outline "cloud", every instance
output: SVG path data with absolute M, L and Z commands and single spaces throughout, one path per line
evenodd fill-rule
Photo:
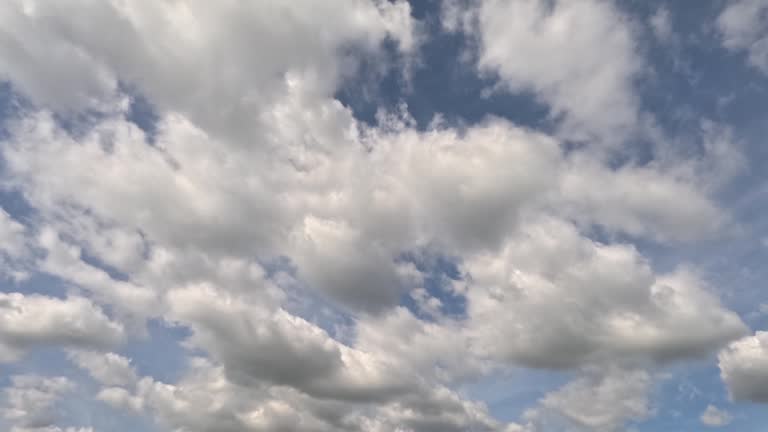
M 716 24 L 722 36 L 722 44 L 726 49 L 737 52 L 746 52 L 749 64 L 768 74 L 768 40 L 766 33 L 768 29 L 762 17 L 768 8 L 766 4 L 759 0 L 740 0 L 729 2 L 718 17 Z
M 0 250 L 0 275 L 19 281 L 25 279 L 28 275 L 26 266 L 24 262 L 28 257 L 30 252 L 25 226 L 17 221 L 8 214 L 4 209 L 0 208 Z
M 714 235 L 727 223 L 727 215 L 693 185 L 702 183 L 691 180 L 690 175 L 679 175 L 664 173 L 663 169 L 652 165 L 640 166 L 625 165 L 618 169 L 610 169 L 591 158 L 575 157 L 570 160 L 568 169 L 564 171 L 560 190 L 562 202 L 557 202 L 559 210 L 567 212 L 575 219 L 599 225 L 613 232 L 622 232 L 638 237 L 648 237 L 663 241 L 691 241 Z M 709 173 L 723 173 L 723 169 L 711 169 Z
M 507 240 L 500 254 L 480 254 L 463 265 L 469 283 L 467 288 L 469 327 L 480 351 L 493 357 L 532 367 L 553 368 L 569 368 L 596 361 L 638 357 L 662 363 L 714 351 L 728 342 L 746 333 L 747 328 L 736 314 L 726 309 L 713 297 L 695 274 L 682 268 L 668 274 L 654 274 L 646 260 L 631 246 L 619 244 L 604 245 L 581 236 L 574 226 L 557 219 L 533 219 Z
M 639 370 L 610 369 L 606 371 L 592 370 L 561 388 L 550 393 L 541 399 L 538 406 L 527 411 L 524 416 L 528 422 L 527 427 L 531 432 L 554 430 L 561 427 L 565 430 L 600 432 L 618 431 L 629 420 L 640 421 L 650 417 L 653 411 L 648 398 L 653 382 L 652 378 L 647 372 Z
M 58 419 L 54 409 L 57 401 L 74 389 L 75 385 L 72 381 L 65 377 L 49 377 L 34 375 L 17 375 L 10 377 L 11 385 L 3 390 L 4 402 L 2 410 L 4 418 L 11 421 L 13 425 L 10 432 L 94 432 L 91 428 L 62 427 L 55 425 Z
M 704 145 L 702 159 L 615 163 L 590 147 L 571 147 L 561 137 L 620 137 L 637 126 L 638 110 L 633 81 L 641 69 L 630 20 L 609 2 L 481 2 L 452 10 L 464 31 L 477 37 L 479 71 L 496 75 L 508 91 L 532 91 L 563 122 L 555 137 L 494 116 L 461 128 L 443 124 L 419 129 L 406 112 L 381 112 L 374 124 L 364 123 L 334 96 L 359 61 L 393 59 L 398 63 L 418 60 L 420 27 L 406 2 L 339 0 L 271 5 L 198 1 L 140 5 L 121 2 L 10 2 L 0 7 L 0 22 L 12 29 L 0 39 L 0 74 L 34 103 L 8 122 L 1 148 L 3 186 L 18 192 L 35 211 L 21 223 L 0 212 L 3 265 L 53 276 L 63 283 L 49 288 L 68 297 L 0 293 L 0 356 L 13 362 L 35 347 L 56 346 L 66 349 L 70 360 L 94 378 L 98 401 L 154 420 L 167 429 L 195 432 L 288 431 L 524 431 L 561 423 L 579 430 L 614 430 L 654 414 L 647 396 L 653 381 L 649 368 L 712 353 L 748 331 L 739 316 L 726 308 L 693 265 L 660 270 L 630 241 L 691 242 L 716 234 L 729 220 L 700 174 L 721 147 Z M 468 399 L 459 388 L 482 374 L 519 367 L 577 371 L 576 380 L 544 396 L 520 424 L 497 421 L 482 402 Z M 186 363 L 173 382 L 139 374 L 129 358 L 109 352 L 123 341 L 152 335 L 142 331 L 149 319 L 185 329 L 180 341 Z M 142 95 L 157 113 L 151 134 L 132 122 L 127 87 Z M 412 256 L 423 253 L 442 257 L 459 271 L 419 266 Z M 448 315 L 439 307 L 459 298 L 462 311 Z M 402 304 L 408 297 L 427 314 L 416 314 Z M 589 236 L 600 229 L 614 235 L 599 242 Z
M 651 17 L 650 24 L 655 37 L 662 42 L 667 42 L 674 38 L 674 32 L 672 28 L 672 22 L 669 9 L 665 7 L 659 7 Z
M 87 299 L 78 297 L 72 297 L 61 299 L 36 295 L 26 295 L 19 293 L 0 293 L 0 361 L 11 362 L 18 360 L 30 349 L 52 346 L 84 348 L 98 348 L 115 346 L 124 339 L 124 328 L 121 323 L 110 320 L 100 309 Z
M 462 29 L 477 37 L 479 48 L 476 64 L 481 71 L 497 75 L 503 87 L 516 92 L 531 91 L 540 100 L 550 106 L 554 118 L 563 118 L 562 129 L 569 136 L 604 139 L 616 134 L 626 134 L 636 127 L 638 116 L 638 104 L 633 87 L 633 81 L 641 71 L 642 61 L 637 51 L 631 23 L 611 2 L 593 1 L 506 1 L 486 0 L 470 3 L 470 7 L 462 12 L 470 16 L 459 19 L 470 27 Z M 447 10 L 454 23 L 461 14 L 455 6 Z
M 54 420 L 51 408 L 60 396 L 73 389 L 73 383 L 64 377 L 57 377 L 49 378 L 31 375 L 19 375 L 11 378 L 11 386 L 4 390 L 6 403 L 4 410 L 4 417 L 15 422 L 21 427 L 34 428 L 42 428 L 52 425 Z
M 52 7 L 43 2 L 24 2 L 15 0 L 4 5 L 0 19 L 8 32 L 4 35 L 1 54 L 5 60 L 0 68 L 0 75 L 11 82 L 37 103 L 61 111 L 110 107 L 121 82 L 136 85 L 159 109 L 185 113 L 194 122 L 218 134 L 240 138 L 252 143 L 251 134 L 262 126 L 260 115 L 271 102 L 289 89 L 292 77 L 299 77 L 312 84 L 310 92 L 329 94 L 352 65 L 343 61 L 350 51 L 375 52 L 387 38 L 394 40 L 401 52 L 407 53 L 416 49 L 418 40 L 407 2 L 376 2 L 356 0 L 336 0 L 319 4 L 312 2 L 293 2 L 277 6 L 262 4 L 245 5 L 229 1 L 213 7 L 207 2 L 198 0 L 181 4 L 128 5 L 114 0 L 97 4 L 67 1 Z M 101 35 L 114 31 L 117 37 L 106 39 Z
M 732 343 L 728 347 L 721 351 L 718 357 L 721 376 L 728 389 L 732 399 L 739 401 L 744 400 L 763 403 L 768 403 L 768 332 L 759 331 L 752 336 L 746 337 Z
M 0 208 L 0 240 L 2 243 L 2 252 L 11 258 L 17 257 L 25 253 L 26 246 L 25 226 L 15 220 L 4 210 Z
M 191 328 L 194 332 L 189 344 L 204 349 L 224 365 L 229 378 L 236 382 L 251 383 L 269 382 L 298 389 L 310 395 L 324 398 L 361 401 L 387 399 L 409 391 L 411 386 L 419 384 L 415 377 L 397 379 L 387 367 L 375 358 L 341 345 L 316 326 L 281 310 L 273 311 L 262 309 L 258 304 L 226 295 L 216 290 L 195 287 L 170 293 L 171 311 L 169 317 Z
M 135 314 L 146 316 L 155 306 L 156 295 L 146 287 L 136 285 L 126 281 L 116 280 L 104 270 L 84 261 L 82 257 L 83 253 L 80 247 L 64 242 L 56 231 L 48 227 L 44 227 L 40 231 L 37 241 L 46 253 L 39 265 L 40 270 L 50 274 L 72 282 L 92 294 L 95 299 L 104 304 L 113 305 L 119 314 Z
M 720 427 L 728 425 L 732 422 L 733 418 L 727 411 L 724 411 L 712 405 L 708 405 L 706 409 L 700 417 L 701 422 L 706 426 L 713 427 Z
M 129 386 L 135 383 L 138 379 L 137 375 L 129 359 L 111 352 L 106 353 L 102 353 L 94 351 L 73 351 L 69 353 L 69 358 L 80 367 L 87 370 L 99 383 L 110 386 Z
M 166 426 L 193 431 L 243 431 L 295 430 L 322 431 L 385 431 L 403 427 L 407 430 L 430 431 L 436 430 L 459 431 L 467 429 L 489 431 L 502 430 L 503 426 L 490 418 L 482 405 L 462 400 L 457 394 L 445 388 L 438 388 L 390 401 L 379 401 L 370 404 L 363 400 L 349 400 L 317 399 L 288 387 L 265 387 L 246 385 L 229 380 L 224 370 L 203 359 L 193 359 L 190 368 L 182 379 L 174 385 L 161 383 L 148 377 L 141 378 L 133 391 L 118 387 L 106 387 L 98 394 L 100 399 L 114 406 L 138 411 L 151 410 Z

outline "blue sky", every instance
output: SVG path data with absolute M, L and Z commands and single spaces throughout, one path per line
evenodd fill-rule
M 768 225 L 762 215 L 768 195 L 765 146 L 768 81 L 768 1 L 759 0 L 699 1 L 526 0 L 221 2 L 189 1 L 170 3 L 8 1 L 0 11 L 0 217 L 0 428 L 14 432 L 187 431 L 546 432 L 759 431 L 768 423 L 768 296 L 764 287 Z

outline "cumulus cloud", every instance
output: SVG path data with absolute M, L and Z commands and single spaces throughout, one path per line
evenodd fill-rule
M 124 328 L 121 323 L 110 320 L 100 308 L 87 299 L 78 297 L 62 299 L 37 295 L 26 295 L 19 293 L 0 293 L 0 361 L 7 362 L 18 360 L 30 349 L 51 346 L 90 348 L 109 347 L 120 343 L 124 336 Z
M 423 431 L 502 430 L 503 425 L 492 419 L 482 405 L 463 400 L 454 392 L 446 388 L 426 389 L 420 393 L 388 400 L 380 400 L 370 404 L 363 400 L 318 399 L 288 387 L 263 387 L 230 381 L 224 369 L 204 359 L 196 358 L 185 376 L 174 385 L 159 382 L 149 377 L 143 377 L 132 388 L 108 387 L 100 391 L 98 398 L 112 406 L 137 411 L 150 410 L 167 426 L 193 431 L 212 431 L 216 430 L 235 431 L 303 430 L 316 431 L 385 431 L 398 429 Z
M 719 365 L 722 378 L 734 400 L 746 400 L 757 402 L 768 403 L 768 332 L 759 331 L 752 336 L 746 337 L 732 343 L 719 353 Z
M 588 158 L 575 157 L 569 161 L 569 169 L 564 172 L 561 186 L 562 202 L 558 202 L 558 207 L 572 215 L 575 220 L 586 219 L 586 223 L 595 223 L 612 232 L 621 232 L 640 237 L 650 237 L 662 241 L 696 240 L 712 235 L 727 223 L 727 216 L 693 185 L 702 183 L 691 181 L 691 175 L 661 174 L 664 170 L 654 166 L 635 166 L 629 165 L 613 170 Z M 711 168 L 708 173 L 726 173 L 725 169 Z M 715 156 L 719 160 L 725 159 Z
M 632 241 L 693 242 L 721 229 L 728 219 L 698 175 L 705 163 L 612 163 L 590 148 L 571 148 L 562 139 L 494 116 L 463 128 L 437 124 L 419 129 L 406 111 L 380 114 L 373 125 L 361 121 L 333 95 L 364 59 L 418 60 L 421 27 L 404 1 L 335 0 L 324 2 L 255 3 L 190 1 L 166 3 L 82 2 L 72 0 L 50 5 L 34 1 L 10 1 L 0 7 L 0 23 L 11 29 L 0 36 L 0 75 L 33 103 L 9 122 L 0 147 L 2 184 L 20 194 L 34 211 L 23 224 L 0 212 L 0 265 L 55 276 L 67 298 L 24 293 L 0 293 L 0 361 L 16 361 L 34 347 L 58 346 L 99 385 L 96 400 L 136 415 L 149 416 L 168 429 L 194 432 L 245 431 L 532 431 L 561 424 L 582 430 L 611 431 L 654 414 L 647 396 L 653 381 L 649 368 L 708 354 L 747 333 L 741 318 L 723 305 L 693 265 L 659 271 Z M 489 0 L 445 9 L 461 30 L 478 38 L 477 69 L 497 75 L 506 90 L 532 92 L 552 109 L 566 136 L 600 137 L 632 131 L 639 116 L 633 82 L 640 69 L 631 22 L 608 1 L 502 2 Z M 482 402 L 468 399 L 458 387 L 481 374 L 519 367 L 578 370 L 577 379 L 543 397 L 518 424 L 496 421 Z M 140 374 L 131 359 L 112 352 L 125 339 L 152 336 L 141 330 L 149 319 L 185 329 L 180 341 L 187 364 L 172 383 Z M 133 123 L 128 89 L 145 97 L 157 113 L 152 132 Z M 442 256 L 458 270 L 449 277 L 443 268 L 426 269 L 414 255 Z M 22 421 L 21 427 L 70 432 L 51 421 Z M 628 239 L 597 241 L 589 236 L 596 227 Z M 451 297 L 463 302 L 458 314 L 443 313 Z M 48 410 L 56 397 L 47 395 L 39 405 Z M 43 381 L 46 394 L 62 394 Z M 738 353 L 741 340 L 724 351 Z M 413 300 L 421 315 L 404 306 Z
M 3 390 L 4 402 L 2 408 L 3 417 L 13 423 L 11 432 L 93 432 L 93 428 L 77 427 L 62 427 L 55 424 L 58 420 L 55 410 L 56 402 L 74 389 L 75 384 L 66 377 L 49 377 L 34 375 L 15 375 L 10 378 L 11 384 Z
M 768 28 L 763 17 L 768 9 L 768 4 L 760 0 L 739 0 L 728 3 L 719 16 L 716 23 L 722 37 L 722 43 L 725 48 L 734 51 L 747 53 L 749 64 L 768 74 Z
M 102 353 L 94 351 L 72 351 L 69 355 L 70 359 L 80 367 L 88 371 L 92 377 L 102 384 L 109 386 L 129 386 L 138 380 L 136 372 L 131 364 L 130 360 L 113 352 Z
M 564 430 L 605 432 L 618 431 L 629 420 L 638 421 L 648 418 L 653 411 L 648 398 L 653 382 L 651 377 L 647 372 L 640 370 L 629 370 L 612 369 L 605 371 L 592 370 L 561 388 L 550 393 L 540 400 L 539 406 L 527 411 L 524 416 L 528 421 L 527 430 L 533 431 Z
M 64 377 L 54 377 L 50 378 L 32 375 L 19 375 L 11 378 L 11 386 L 4 390 L 5 401 L 4 414 L 5 418 L 14 421 L 21 428 L 44 428 L 52 425 L 55 415 L 50 411 L 53 405 L 61 395 L 73 389 L 73 383 Z
M 721 427 L 730 424 L 733 418 L 728 412 L 720 409 L 713 405 L 708 405 L 704 412 L 701 414 L 700 419 L 702 423 L 706 426 L 713 427 Z
M 390 398 L 404 392 L 417 383 L 416 377 L 398 377 L 391 368 L 363 352 L 352 350 L 337 342 L 316 326 L 282 310 L 272 311 L 262 309 L 258 305 L 208 289 L 192 288 L 171 293 L 171 311 L 169 316 L 190 327 L 194 333 L 189 343 L 205 349 L 225 365 L 225 370 L 234 382 L 267 382 L 297 388 L 310 395 L 333 399 L 365 401 Z
M 466 261 L 468 313 L 473 319 L 470 325 L 472 335 L 481 350 L 491 356 L 535 367 L 552 368 L 571 367 L 603 359 L 639 357 L 658 362 L 665 362 L 713 351 L 748 331 L 738 315 L 726 309 L 710 294 L 696 275 L 684 269 L 667 274 L 655 274 L 645 260 L 632 246 L 619 244 L 604 245 L 581 236 L 573 225 L 552 219 L 533 220 L 509 239 L 500 254 L 483 254 Z
M 235 127 L 234 133 L 242 132 L 248 118 L 259 113 L 269 100 L 285 89 L 287 82 L 278 85 L 285 73 L 307 76 L 319 91 L 330 91 L 343 71 L 339 59 L 349 47 L 373 51 L 385 38 L 392 37 L 403 51 L 413 51 L 417 42 L 407 2 L 372 2 L 356 0 L 342 0 L 318 4 L 311 2 L 283 4 L 276 8 L 267 4 L 243 5 L 237 2 L 227 2 L 214 7 L 201 0 L 181 4 L 129 5 L 116 1 L 97 4 L 69 1 L 51 7 L 45 2 L 14 1 L 5 5 L 0 19 L 9 30 L 4 36 L 1 74 L 38 102 L 59 110 L 97 107 L 110 102 L 120 81 L 135 83 L 161 107 L 188 113 L 194 120 L 222 133 L 229 127 Z M 236 109 L 225 116 L 218 111 L 222 104 Z M 120 36 L 108 41 L 99 36 L 108 31 Z
M 463 10 L 457 1 L 447 11 L 448 23 L 464 23 L 464 30 L 477 37 L 479 46 L 477 65 L 480 70 L 497 75 L 503 86 L 512 91 L 531 91 L 551 108 L 553 118 L 563 118 L 562 128 L 566 134 L 583 138 L 605 138 L 610 135 L 627 133 L 635 127 L 638 119 L 638 105 L 633 88 L 633 81 L 641 71 L 642 61 L 638 54 L 631 23 L 611 2 L 597 1 L 505 1 L 487 0 L 472 2 Z

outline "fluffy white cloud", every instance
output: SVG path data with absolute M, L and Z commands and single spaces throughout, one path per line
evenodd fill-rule
M 70 359 L 80 367 L 88 371 L 92 377 L 102 384 L 109 386 L 129 386 L 138 381 L 138 377 L 129 359 L 111 352 L 106 353 L 102 353 L 94 351 L 72 351 L 69 355 Z
M 612 3 L 603 1 L 485 0 L 470 3 L 462 12 L 460 2 L 450 2 L 446 12 L 449 24 L 455 25 L 457 17 L 465 26 L 464 30 L 477 37 L 479 46 L 477 64 L 480 70 L 497 75 L 504 86 L 513 91 L 530 91 L 551 108 L 553 118 L 563 118 L 563 132 L 582 138 L 606 138 L 612 135 L 624 134 L 635 128 L 638 117 L 638 105 L 632 85 L 643 64 L 636 48 L 631 23 Z
M 6 4 L 0 13 L 3 27 L 10 30 L 3 35 L 1 73 L 37 102 L 59 109 L 78 109 L 102 106 L 113 98 L 120 81 L 136 85 L 161 107 L 187 113 L 193 120 L 221 133 L 241 134 L 258 124 L 252 122 L 272 98 L 284 91 L 287 84 L 282 78 L 288 73 L 308 77 L 318 92 L 332 91 L 345 66 L 341 59 L 349 49 L 375 50 L 385 38 L 392 37 L 404 53 L 413 50 L 418 42 L 406 2 L 372 2 L 360 0 L 336 0 L 320 4 L 313 2 L 292 2 L 275 6 L 267 3 L 244 4 L 234 1 L 225 1 L 214 6 L 204 1 L 156 4 L 149 2 L 132 4 L 116 1 L 93 3 L 72 0 L 50 5 L 44 2 L 14 0 Z M 113 38 L 101 37 L 107 32 L 116 34 Z
M 528 420 L 527 429 L 533 432 L 540 431 L 559 430 L 599 432 L 612 432 L 621 430 L 622 426 L 629 420 L 638 421 L 648 418 L 653 411 L 648 398 L 653 381 L 646 371 L 611 369 L 600 371 L 591 371 L 542 398 L 538 406 L 526 412 L 524 416 Z
M 330 103 L 332 116 L 295 128 L 313 130 L 330 128 L 331 134 L 314 136 L 319 147 L 284 137 L 285 156 L 252 154 L 242 160 L 179 116 L 170 116 L 161 123 L 155 146 L 148 145 L 141 130 L 119 118 L 104 121 L 91 133 L 76 139 L 55 126 L 50 115 L 39 114 L 18 125 L 13 140 L 4 153 L 15 183 L 37 204 L 51 213 L 66 211 L 70 219 L 84 222 L 58 228 L 81 241 L 91 254 L 105 257 L 105 261 L 124 271 L 137 272 L 148 247 L 151 260 L 161 259 L 160 251 L 197 250 L 220 257 L 288 255 L 299 267 L 299 274 L 313 286 L 354 308 L 374 311 L 396 302 L 402 287 L 402 269 L 392 261 L 400 253 L 432 243 L 455 255 L 499 246 L 506 233 L 514 228 L 520 212 L 547 205 L 589 224 L 593 223 L 637 235 L 650 233 L 659 238 L 694 238 L 719 226 L 723 214 L 687 179 L 667 176 L 655 168 L 627 168 L 615 172 L 595 161 L 572 157 L 567 162 L 554 140 L 494 118 L 462 135 L 451 129 L 420 133 L 409 129 L 361 134 L 347 110 Z M 99 294 L 106 285 L 124 308 L 149 311 L 154 296 L 140 285 L 106 280 L 104 272 L 80 262 L 77 246 L 65 244 L 52 230 L 43 230 L 39 243 L 49 251 L 45 269 L 82 285 Z M 595 193 L 603 185 L 613 185 L 610 193 Z M 87 160 L 90 171 L 76 168 Z
M 118 314 L 139 314 L 143 316 L 151 315 L 152 310 L 156 308 L 156 295 L 150 289 L 124 281 L 113 279 L 106 271 L 85 262 L 82 257 L 82 251 L 80 247 L 62 241 L 58 233 L 45 226 L 41 231 L 37 243 L 46 252 L 44 257 L 39 263 L 39 269 L 45 272 L 69 281 L 91 293 L 97 301 L 114 306 Z
M 753 336 L 749 336 L 734 342 L 719 353 L 719 365 L 721 372 L 721 376 L 734 400 L 747 400 L 757 402 L 768 403 L 768 332 L 759 331 Z
M 109 319 L 104 312 L 87 299 L 78 297 L 72 297 L 61 299 L 36 295 L 26 295 L 19 293 L 0 293 L 0 361 L 6 362 L 18 360 L 27 350 L 39 347 L 55 346 L 88 348 L 93 347 L 110 347 L 120 343 L 124 336 L 124 328 L 122 324 Z
M 730 50 L 747 52 L 749 63 L 768 74 L 768 28 L 763 17 L 768 9 L 768 4 L 761 0 L 738 0 L 729 2 L 717 19 L 717 27 L 721 33 L 723 46 Z
M 563 153 L 556 140 L 493 118 L 462 133 L 449 128 L 420 132 L 398 125 L 388 129 L 367 129 L 357 124 L 346 109 L 335 103 L 299 112 L 290 100 L 286 113 L 310 113 L 306 124 L 276 122 L 274 132 L 284 142 L 283 154 L 238 153 L 176 113 L 162 118 L 152 146 L 141 131 L 118 115 L 104 119 L 90 132 L 77 137 L 59 128 L 49 113 L 36 114 L 19 123 L 3 152 L 14 182 L 46 218 L 34 241 L 44 253 L 39 268 L 81 287 L 97 301 L 140 316 L 157 316 L 192 329 L 188 345 L 209 354 L 227 384 L 224 396 L 204 396 L 207 390 L 189 390 L 185 383 L 163 384 L 148 377 L 135 387 L 107 381 L 97 398 L 130 411 L 152 413 L 171 425 L 206 430 L 272 430 L 277 426 L 305 430 L 372 430 L 406 426 L 414 431 L 512 428 L 491 420 L 482 406 L 459 398 L 442 385 L 488 370 L 494 363 L 540 367 L 577 367 L 595 361 L 635 358 L 664 362 L 710 351 L 745 331 L 740 319 L 726 310 L 687 272 L 657 276 L 637 251 L 627 245 L 603 245 L 589 240 L 574 226 L 598 224 L 618 231 L 673 239 L 696 237 L 721 216 L 718 209 L 690 182 L 654 168 L 610 169 L 594 159 L 584 162 Z M 466 320 L 442 319 L 430 325 L 395 306 L 401 293 L 413 286 L 413 271 L 395 260 L 400 253 L 425 246 L 460 259 L 467 280 L 449 288 L 468 301 Z M 306 284 L 360 314 L 351 346 L 341 344 L 313 323 L 292 314 L 280 305 L 287 297 L 252 257 L 268 258 L 287 255 Z M 83 258 L 85 251 L 130 276 L 120 281 Z M 590 194 L 590 185 L 614 184 L 616 192 L 606 198 Z M 646 183 L 657 184 L 658 195 L 626 194 Z M 251 406 L 238 403 L 240 392 L 259 391 Z M 295 136 L 297 130 L 316 131 L 311 146 Z M 382 404 L 379 409 L 351 404 L 352 399 Z M 667 205 L 671 195 L 693 207 Z M 100 366 L 87 366 L 98 379 L 112 380 L 99 372 Z
M 720 409 L 713 405 L 708 405 L 707 407 L 700 417 L 700 421 L 706 426 L 713 427 L 721 427 L 730 424 L 733 418 L 728 412 Z
M 231 381 L 222 367 L 215 366 L 205 359 L 193 359 L 188 373 L 175 385 L 162 383 L 146 377 L 137 382 L 134 390 L 117 387 L 104 388 L 98 395 L 99 399 L 114 406 L 139 412 L 145 410 L 152 412 L 165 424 L 170 427 L 193 431 L 267 431 L 275 429 L 297 431 L 379 431 L 396 430 L 419 431 L 461 431 L 469 429 L 487 431 L 502 431 L 505 426 L 490 418 L 483 405 L 462 400 L 457 394 L 445 388 L 437 388 L 388 401 L 380 400 L 370 404 L 362 400 L 338 400 L 312 397 L 288 387 L 266 387 Z
M 66 377 L 47 377 L 35 375 L 17 375 L 11 377 L 11 385 L 3 390 L 4 402 L 2 409 L 3 417 L 13 423 L 11 432 L 93 432 L 92 428 L 63 427 L 55 425 L 57 418 L 54 408 L 58 400 L 74 389 L 75 384 Z
M 480 350 L 488 355 L 535 367 L 553 368 L 570 367 L 601 360 L 632 357 L 664 362 L 713 351 L 748 330 L 737 314 L 726 309 L 706 289 L 696 275 L 684 269 L 658 276 L 632 246 L 621 244 L 605 245 L 585 238 L 570 224 L 554 219 L 544 218 L 525 225 L 507 240 L 500 254 L 482 254 L 466 261 L 468 310 L 470 331 Z
M 702 183 L 692 181 L 692 174 L 662 174 L 664 170 L 652 165 L 640 166 L 626 165 L 614 171 L 590 158 L 575 157 L 570 159 L 568 169 L 564 171 L 560 191 L 562 200 L 557 202 L 558 208 L 572 216 L 574 220 L 598 224 L 612 232 L 623 232 L 638 237 L 650 237 L 659 240 L 694 240 L 714 235 L 726 222 L 726 215 L 693 185 Z M 724 169 L 711 168 L 708 173 L 725 173 Z
M 694 168 L 669 162 L 615 167 L 588 148 L 567 149 L 559 139 L 494 117 L 461 129 L 439 126 L 419 131 L 405 113 L 380 115 L 376 126 L 361 123 L 333 95 L 361 57 L 381 55 L 385 41 L 395 42 L 398 57 L 416 55 L 420 34 L 406 2 L 342 0 L 277 4 L 197 1 L 164 3 L 84 2 L 70 0 L 51 5 L 35 1 L 10 1 L 0 7 L 0 23 L 12 30 L 0 36 L 0 75 L 37 104 L 10 123 L 1 147 L 3 184 L 18 190 L 35 210 L 26 227 L 0 213 L 0 239 L 10 260 L 33 249 L 26 265 L 61 279 L 82 297 L 55 298 L 3 293 L 0 302 L 0 355 L 12 361 L 34 346 L 68 347 L 71 360 L 101 384 L 96 399 L 139 415 L 150 415 L 169 429 L 191 431 L 521 431 L 557 419 L 575 427 L 609 430 L 651 414 L 646 395 L 651 379 L 646 372 L 618 370 L 622 362 L 660 364 L 711 352 L 747 331 L 738 316 L 724 308 L 692 269 L 659 274 L 632 244 L 600 244 L 584 234 L 595 226 L 636 238 L 670 241 L 699 239 L 720 228 L 728 217 L 709 197 Z M 565 133 L 592 137 L 632 130 L 638 117 L 632 82 L 639 69 L 630 24 L 609 2 L 484 2 L 453 12 L 480 38 L 479 69 L 495 73 L 513 91 L 532 91 L 561 118 Z M 480 373 L 513 367 L 586 369 L 596 364 L 614 369 L 603 375 L 589 373 L 543 399 L 523 426 L 493 420 L 484 404 L 466 399 L 453 388 Z M 139 376 L 128 358 L 99 352 L 140 331 L 150 317 L 190 331 L 183 344 L 194 357 L 175 383 Z M 462 280 L 443 280 L 443 291 L 466 302 L 466 310 L 452 317 L 442 313 L 442 300 L 425 288 L 425 275 L 404 257 L 421 252 L 448 257 L 460 268 Z M 157 129 L 150 134 L 129 121 L 127 98 L 118 82 L 138 90 L 157 110 Z M 296 311 L 297 295 L 340 308 L 346 320 L 328 312 L 336 333 Z M 65 128 L 60 119 L 87 109 L 100 111 L 92 123 Z M 430 318 L 423 320 L 398 303 L 408 294 Z
M 52 425 L 55 420 L 54 413 L 50 410 L 61 395 L 73 389 L 73 383 L 64 377 L 54 377 L 50 378 L 32 375 L 18 375 L 11 378 L 11 386 L 4 389 L 5 402 L 4 409 L 4 417 L 14 422 L 20 428 L 44 428 Z
M 193 288 L 171 292 L 169 301 L 171 308 L 169 318 L 186 325 L 194 331 L 190 343 L 211 353 L 215 359 L 223 363 L 229 378 L 238 383 L 253 383 L 270 382 L 277 385 L 293 387 L 313 396 L 332 399 L 366 401 L 389 399 L 419 387 L 418 377 L 403 375 L 398 378 L 391 366 L 372 356 L 349 348 L 337 342 L 316 326 L 282 310 L 270 311 L 257 304 L 203 286 Z

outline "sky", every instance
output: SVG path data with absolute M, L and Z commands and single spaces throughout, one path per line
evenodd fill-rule
M 18 432 L 546 432 L 763 431 L 768 423 L 768 218 L 768 146 L 768 0 L 645 1 L 637 0 L 348 0 L 238 1 L 6 0 L 0 8 L 0 430 Z

